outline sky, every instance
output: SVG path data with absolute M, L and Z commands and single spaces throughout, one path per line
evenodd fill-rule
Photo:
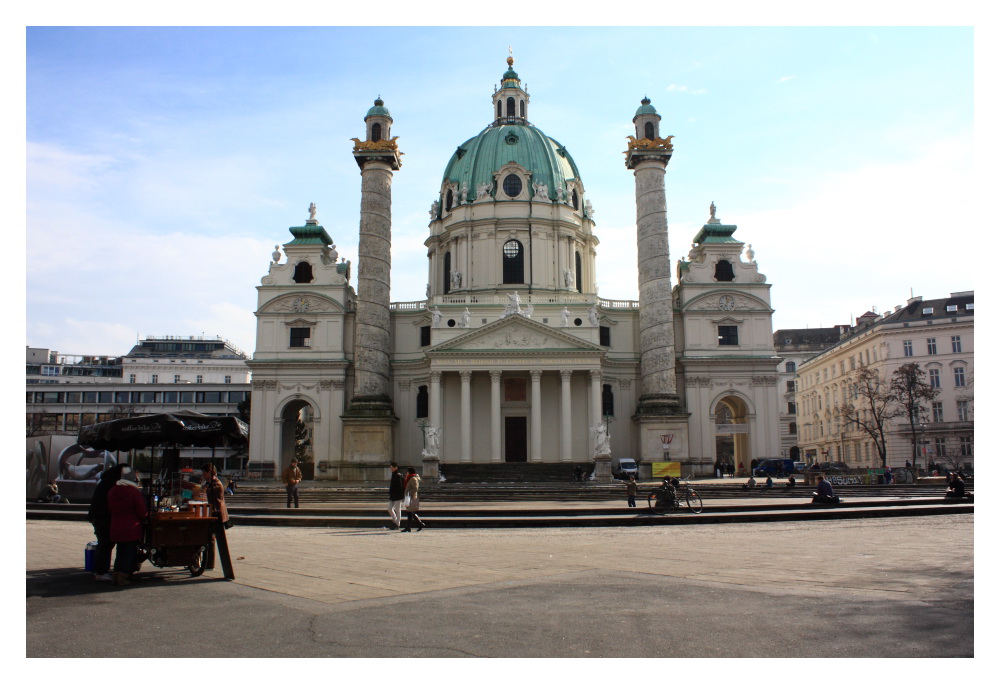
M 984 217 L 976 203 L 974 119 L 974 30 L 970 27 L 574 27 L 315 27 L 37 27 L 25 30 L 26 345 L 72 354 L 122 355 L 145 335 L 200 335 L 226 338 L 249 354 L 254 351 L 256 292 L 275 245 L 290 241 L 289 226 L 304 224 L 311 201 L 341 255 L 356 264 L 361 184 L 350 137 L 364 137 L 364 114 L 378 96 L 391 112 L 403 162 L 393 181 L 392 302 L 421 300 L 427 283 L 428 213 L 453 150 L 491 122 L 491 97 L 512 47 L 516 70 L 531 96 L 529 119 L 573 155 L 596 215 L 598 295 L 608 299 L 637 299 L 634 182 L 623 156 L 636 108 L 647 95 L 662 117 L 661 134 L 676 136 L 666 181 L 671 260 L 685 257 L 714 200 L 722 223 L 737 224 L 736 238 L 750 244 L 771 288 L 774 329 L 846 325 L 867 310 L 886 311 L 915 295 L 930 299 L 976 288 L 971 269 L 950 258 Z

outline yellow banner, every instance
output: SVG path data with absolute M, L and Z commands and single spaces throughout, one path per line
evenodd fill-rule
M 679 477 L 681 473 L 680 462 L 651 462 L 653 478 L 672 477 Z

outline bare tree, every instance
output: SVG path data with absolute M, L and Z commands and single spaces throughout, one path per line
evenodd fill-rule
M 892 400 L 899 406 L 893 417 L 906 417 L 910 427 L 914 469 L 917 467 L 918 441 L 918 426 L 927 419 L 927 410 L 925 402 L 933 400 L 939 393 L 938 389 L 932 387 L 924 378 L 925 372 L 915 363 L 907 363 L 894 370 L 889 390 Z
M 881 378 L 878 371 L 867 366 L 861 366 L 851 377 L 851 401 L 843 403 L 836 408 L 835 412 L 842 420 L 844 424 L 856 427 L 866 433 L 875 445 L 882 467 L 886 466 L 887 455 L 886 442 L 886 431 L 887 423 L 893 415 L 893 398 L 886 383 Z

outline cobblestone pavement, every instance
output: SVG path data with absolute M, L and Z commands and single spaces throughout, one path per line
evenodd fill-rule
M 28 656 L 161 655 L 172 653 L 170 623 L 181 621 L 189 603 L 200 612 L 217 603 L 225 608 L 212 618 L 230 625 L 205 637 L 212 650 L 188 655 L 295 656 L 707 656 L 969 656 L 973 654 L 973 515 L 910 518 L 635 528 L 427 530 L 408 534 L 385 530 L 307 528 L 235 527 L 229 534 L 237 581 L 219 581 L 219 569 L 195 579 L 177 569 L 155 570 L 146 565 L 139 581 L 120 591 L 94 581 L 80 569 L 84 544 L 93 537 L 88 524 L 27 520 L 27 652 Z M 120 643 L 107 644 L 87 633 L 87 622 L 100 618 L 133 624 Z M 163 625 L 159 639 L 148 640 L 153 624 Z M 164 602 L 177 608 L 162 615 Z

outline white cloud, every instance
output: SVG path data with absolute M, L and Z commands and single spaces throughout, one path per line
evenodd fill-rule
M 87 154 L 70 151 L 56 145 L 27 142 L 26 147 L 27 175 L 31 181 L 29 185 L 35 192 L 48 193 L 90 189 L 98 185 L 100 176 L 114 164 L 115 160 L 112 156 L 104 154 Z
M 796 75 L 787 75 L 789 76 L 784 76 L 778 79 L 778 83 L 783 83 L 791 80 L 796 78 Z

